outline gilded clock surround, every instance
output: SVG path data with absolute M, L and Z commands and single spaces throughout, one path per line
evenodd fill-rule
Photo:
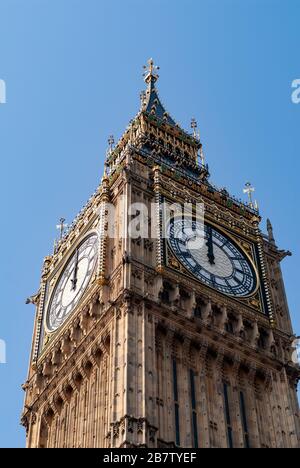
M 56 257 L 57 261 L 51 265 L 53 267 L 48 269 L 48 256 L 45 260 L 45 266 L 43 278 L 42 289 L 44 292 L 42 304 L 42 309 L 39 316 L 39 321 L 43 326 L 43 332 L 41 329 L 36 338 L 40 343 L 35 345 L 35 349 L 40 350 L 41 355 L 46 351 L 47 347 L 55 338 L 58 334 L 63 333 L 65 329 L 68 329 L 69 321 L 74 320 L 74 316 L 80 311 L 86 310 L 90 301 L 90 294 L 94 297 L 97 290 L 97 286 L 102 280 L 102 265 L 104 260 L 103 255 L 104 249 L 102 244 L 106 242 L 101 235 L 101 228 L 97 219 L 90 222 L 91 217 L 96 213 L 101 206 L 97 200 L 96 208 L 88 212 L 84 220 L 79 226 L 75 233 L 72 232 L 67 244 L 63 245 L 63 252 L 67 252 L 66 256 L 60 255 Z M 49 330 L 47 326 L 47 315 L 53 293 L 58 282 L 70 258 L 78 247 L 88 238 L 92 236 L 98 236 L 98 264 L 84 293 L 80 303 L 76 305 L 74 309 L 66 318 L 61 326 L 57 329 L 53 331 Z M 34 362 L 37 360 L 34 356 Z
M 300 376 L 299 367 L 292 359 L 294 337 L 279 264 L 290 253 L 277 249 L 272 228 L 268 221 L 268 236 L 261 232 L 259 212 L 252 206 L 235 199 L 224 189 L 219 189 L 210 183 L 200 139 L 180 128 L 165 110 L 159 98 L 155 84 L 158 76 L 151 60 L 146 77 L 147 89 L 141 100 L 141 108 L 115 147 L 110 146 L 107 156 L 105 173 L 98 188 L 59 243 L 54 253 L 45 258 L 39 291 L 34 297 L 36 313 L 28 378 L 22 388 L 26 391 L 22 422 L 26 429 L 26 446 L 31 447 L 146 447 L 153 448 L 196 447 L 205 448 L 230 446 L 223 390 L 226 385 L 230 402 L 232 441 L 233 447 L 300 447 L 299 410 L 296 393 L 296 386 Z M 204 202 L 207 221 L 231 236 L 255 265 L 260 281 L 259 290 L 249 298 L 238 299 L 221 294 L 187 275 L 161 235 L 161 206 L 165 199 L 181 204 Z M 54 282 L 76 246 L 92 231 L 100 232 L 98 263 L 95 279 L 80 302 L 61 327 L 53 333 L 47 334 L 44 326 L 45 312 Z M 127 206 L 136 202 L 155 205 L 155 213 L 148 222 L 158 228 L 154 239 L 107 238 L 106 233 L 107 203 L 113 203 L 119 210 L 121 197 L 125 197 Z M 241 393 L 248 425 L 247 430 L 240 416 Z M 191 378 L 196 394 L 191 395 Z M 173 393 L 175 383 L 178 391 Z
M 205 222 L 214 227 L 218 229 L 219 232 L 232 241 L 233 244 L 237 244 L 239 248 L 248 261 L 251 266 L 255 276 L 255 288 L 250 294 L 246 294 L 242 296 L 236 297 L 237 300 L 247 300 L 254 297 L 257 293 L 261 287 L 259 277 L 259 273 L 256 264 L 256 260 L 254 255 L 253 248 L 250 244 L 233 235 L 227 231 L 218 227 L 215 223 L 205 220 Z M 174 268 L 178 270 L 187 275 L 195 281 L 200 282 L 205 286 L 207 286 L 184 266 L 176 254 L 173 250 L 168 240 L 167 239 L 165 243 L 166 261 L 167 265 L 171 268 Z M 262 306 L 259 310 L 263 310 Z M 233 298 L 235 297 L 231 295 Z
M 68 318 L 71 313 L 75 310 L 77 304 L 81 297 L 85 294 L 87 289 L 92 285 L 95 280 L 96 276 L 95 268 L 97 260 L 98 251 L 99 249 L 97 248 L 99 239 L 98 233 L 94 232 L 95 233 L 90 233 L 77 245 L 64 264 L 53 278 L 49 282 L 49 289 L 50 289 L 48 302 L 45 308 L 46 313 L 45 316 L 45 321 L 44 325 L 46 333 L 49 334 L 56 332 L 63 324 Z M 70 263 L 73 258 L 78 250 L 84 246 L 89 240 L 95 238 L 95 247 L 92 246 L 92 250 L 96 250 L 96 257 L 93 263 L 92 270 L 90 277 L 86 277 L 84 282 L 81 288 L 82 290 L 79 289 L 77 293 L 77 301 L 75 296 L 74 299 L 74 306 L 61 321 L 60 325 L 56 325 L 55 329 L 49 327 L 50 314 L 53 307 L 53 302 L 59 286 L 63 278 L 67 268 L 70 267 Z M 62 291 L 62 296 L 61 301 L 63 301 L 64 294 Z M 64 289 L 68 289 L 68 284 L 66 284 Z

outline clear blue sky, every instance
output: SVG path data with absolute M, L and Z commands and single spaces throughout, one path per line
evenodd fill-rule
M 231 193 L 241 196 L 244 183 L 249 180 L 254 184 L 262 215 L 270 217 L 274 225 L 278 246 L 294 251 L 293 257 L 285 260 L 283 266 L 288 296 L 296 332 L 300 335 L 299 304 L 299 150 L 300 106 L 291 103 L 291 82 L 300 76 L 299 42 L 300 2 L 290 0 L 0 0 L 0 76 L 7 84 L 7 103 L 0 106 L 1 201 L 1 308 L 0 337 L 7 342 L 7 365 L 0 365 L 0 446 L 24 446 L 24 430 L 19 425 L 23 394 L 20 386 L 26 379 L 34 312 L 34 306 L 23 304 L 26 298 L 38 290 L 42 258 L 51 252 L 58 218 L 62 215 L 71 220 L 97 186 L 101 177 L 108 134 L 119 137 L 139 107 L 139 93 L 143 89 L 142 66 L 151 55 L 160 66 L 159 93 L 167 109 L 183 127 L 188 128 L 192 116 L 197 118 L 213 182 L 228 189 Z

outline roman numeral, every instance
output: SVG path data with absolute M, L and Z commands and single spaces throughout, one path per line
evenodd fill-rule
M 245 276 L 246 276 L 250 278 L 252 278 L 252 275 L 251 274 L 244 271 L 240 269 L 236 269 L 236 272 L 243 274 Z
M 181 239 L 182 238 L 177 238 L 176 240 L 178 244 L 180 244 L 184 246 L 185 246 L 185 240 Z
M 233 288 L 231 284 L 228 280 L 225 279 L 226 284 L 228 288 L 231 292 L 232 294 L 233 292 Z
M 201 273 L 202 268 L 201 265 L 197 264 L 193 269 L 193 272 L 196 273 Z
M 191 256 L 190 252 L 188 251 L 181 251 L 180 254 L 183 258 L 190 258 Z
M 221 245 L 220 243 L 220 248 L 223 248 L 229 244 L 229 242 L 227 238 Z

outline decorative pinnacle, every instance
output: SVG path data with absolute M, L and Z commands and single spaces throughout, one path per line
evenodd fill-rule
M 55 238 L 53 246 L 53 254 L 55 254 L 57 250 L 57 241 Z
M 191 121 L 191 127 L 193 131 L 193 135 L 195 139 L 197 135 L 196 136 L 197 122 L 195 118 L 192 118 Z
M 197 132 L 198 125 L 197 122 L 195 118 L 192 118 L 191 121 L 191 127 L 193 131 L 193 137 L 200 142 L 200 133 L 199 129 Z
M 161 68 L 158 66 L 154 65 L 154 62 L 152 58 L 150 58 L 147 63 L 148 63 L 148 66 L 144 65 L 143 67 L 145 71 L 146 70 L 144 74 L 143 73 L 144 79 L 144 81 L 148 84 L 152 82 L 155 83 L 159 77 L 159 76 L 156 72 Z
M 114 136 L 112 135 L 110 135 L 107 141 L 109 146 L 106 152 L 106 158 L 104 166 L 104 179 L 108 177 L 109 173 L 109 158 L 113 151 L 113 146 L 115 142 Z
M 275 245 L 275 240 L 273 231 L 273 227 L 271 223 L 270 219 L 267 219 L 267 228 L 269 240 L 270 243 Z
M 143 108 L 145 105 L 146 97 L 146 93 L 143 89 L 143 91 L 141 91 L 140 96 L 141 107 Z
M 243 193 L 248 194 L 249 202 L 249 206 L 250 204 L 251 208 L 254 208 L 253 199 L 252 195 L 255 191 L 255 189 L 250 182 L 248 182 L 245 184 L 245 188 L 243 189 Z
M 65 223 L 66 219 L 64 218 L 60 218 L 60 222 L 56 227 L 58 231 L 59 229 L 60 233 L 60 239 L 62 239 L 65 229 L 68 227 L 68 224 Z
M 202 167 L 205 167 L 205 158 L 202 145 L 201 143 L 200 150 L 200 158 Z
M 109 174 L 109 164 L 107 158 L 105 161 L 104 168 L 104 172 L 103 176 L 102 181 L 108 178 Z
M 114 137 L 113 135 L 110 135 L 108 139 L 109 150 L 110 154 L 113 150 L 113 146 L 115 142 Z

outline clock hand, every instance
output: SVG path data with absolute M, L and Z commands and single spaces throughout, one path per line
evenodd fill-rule
M 79 252 L 77 248 L 76 254 L 75 267 L 74 265 L 73 279 L 71 279 L 72 287 L 71 286 L 71 291 L 76 290 L 77 280 L 78 267 L 79 259 Z
M 207 254 L 209 261 L 210 264 L 213 265 L 215 264 L 215 258 L 214 254 L 213 245 L 212 228 L 210 227 L 208 227 L 208 238 L 206 244 L 208 248 L 208 252 Z

